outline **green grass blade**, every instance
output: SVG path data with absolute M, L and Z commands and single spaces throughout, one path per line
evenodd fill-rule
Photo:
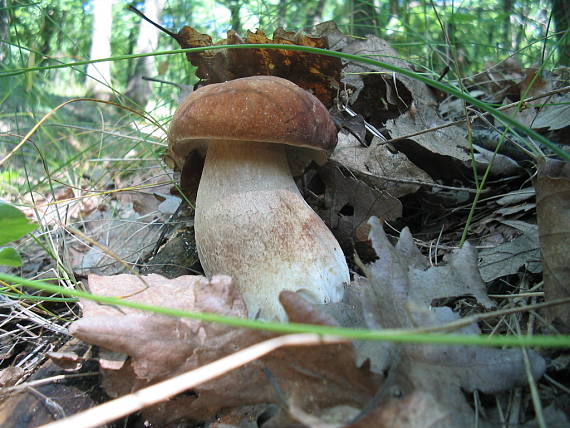
M 189 318 L 209 322 L 215 322 L 235 327 L 269 331 L 276 333 L 310 333 L 332 335 L 355 340 L 368 340 L 385 341 L 397 343 L 413 343 L 488 346 L 570 347 L 570 335 L 546 336 L 498 336 L 426 333 L 422 333 L 412 330 L 371 330 L 293 323 L 284 324 L 273 322 L 267 322 L 224 316 L 211 313 L 203 313 L 189 312 L 177 309 L 159 307 L 123 300 L 118 298 L 94 295 L 86 292 L 62 287 L 39 281 L 30 280 L 6 274 L 0 273 L 0 280 L 53 293 L 71 297 L 88 299 L 104 304 L 128 307 L 170 316 Z

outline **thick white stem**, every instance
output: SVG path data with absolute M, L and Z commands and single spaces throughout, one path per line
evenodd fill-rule
M 349 281 L 348 267 L 339 244 L 323 222 L 305 202 L 297 188 L 289 170 L 285 148 L 281 145 L 269 143 L 226 141 L 210 141 L 196 202 L 195 230 L 198 253 L 206 275 L 227 274 L 233 277 L 245 300 L 250 317 L 286 320 L 286 315 L 278 300 L 279 292 L 285 289 L 296 291 L 300 290 L 315 303 L 324 303 L 341 300 L 344 284 Z

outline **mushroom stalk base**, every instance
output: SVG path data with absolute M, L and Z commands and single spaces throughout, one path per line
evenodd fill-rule
M 285 147 L 270 143 L 227 141 L 210 141 L 196 200 L 195 231 L 199 258 L 207 275 L 224 274 L 230 275 L 238 286 L 248 308 L 249 316 L 286 321 L 287 317 L 278 299 L 281 290 L 299 291 L 315 304 L 339 301 L 343 294 L 344 284 L 349 282 L 348 268 L 340 246 L 328 228 L 303 199 L 290 173 Z

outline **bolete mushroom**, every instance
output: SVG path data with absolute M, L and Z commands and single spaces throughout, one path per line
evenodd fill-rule
M 186 157 L 194 150 L 208 148 L 196 198 L 195 232 L 198 255 L 206 275 L 227 274 L 236 282 L 246 303 L 250 317 L 286 320 L 286 315 L 278 299 L 280 291 L 286 289 L 300 292 L 314 303 L 338 302 L 343 296 L 344 284 L 349 282 L 349 273 L 345 258 L 337 241 L 318 215 L 305 202 L 292 177 L 289 162 L 298 163 L 303 156 L 310 160 L 325 160 L 338 142 L 336 128 L 323 104 L 314 96 L 288 80 L 269 76 L 254 76 L 202 87 L 189 95 L 177 109 L 169 133 L 169 156 L 181 168 Z

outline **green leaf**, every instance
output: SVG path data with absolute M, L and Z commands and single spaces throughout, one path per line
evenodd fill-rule
M 17 267 L 22 265 L 22 261 L 20 256 L 15 249 L 8 247 L 0 248 L 0 265 L 7 266 L 13 266 Z
M 37 228 L 37 224 L 32 223 L 27 219 L 23 213 L 16 208 L 6 203 L 0 202 L 0 245 L 2 245 L 18 239 Z

